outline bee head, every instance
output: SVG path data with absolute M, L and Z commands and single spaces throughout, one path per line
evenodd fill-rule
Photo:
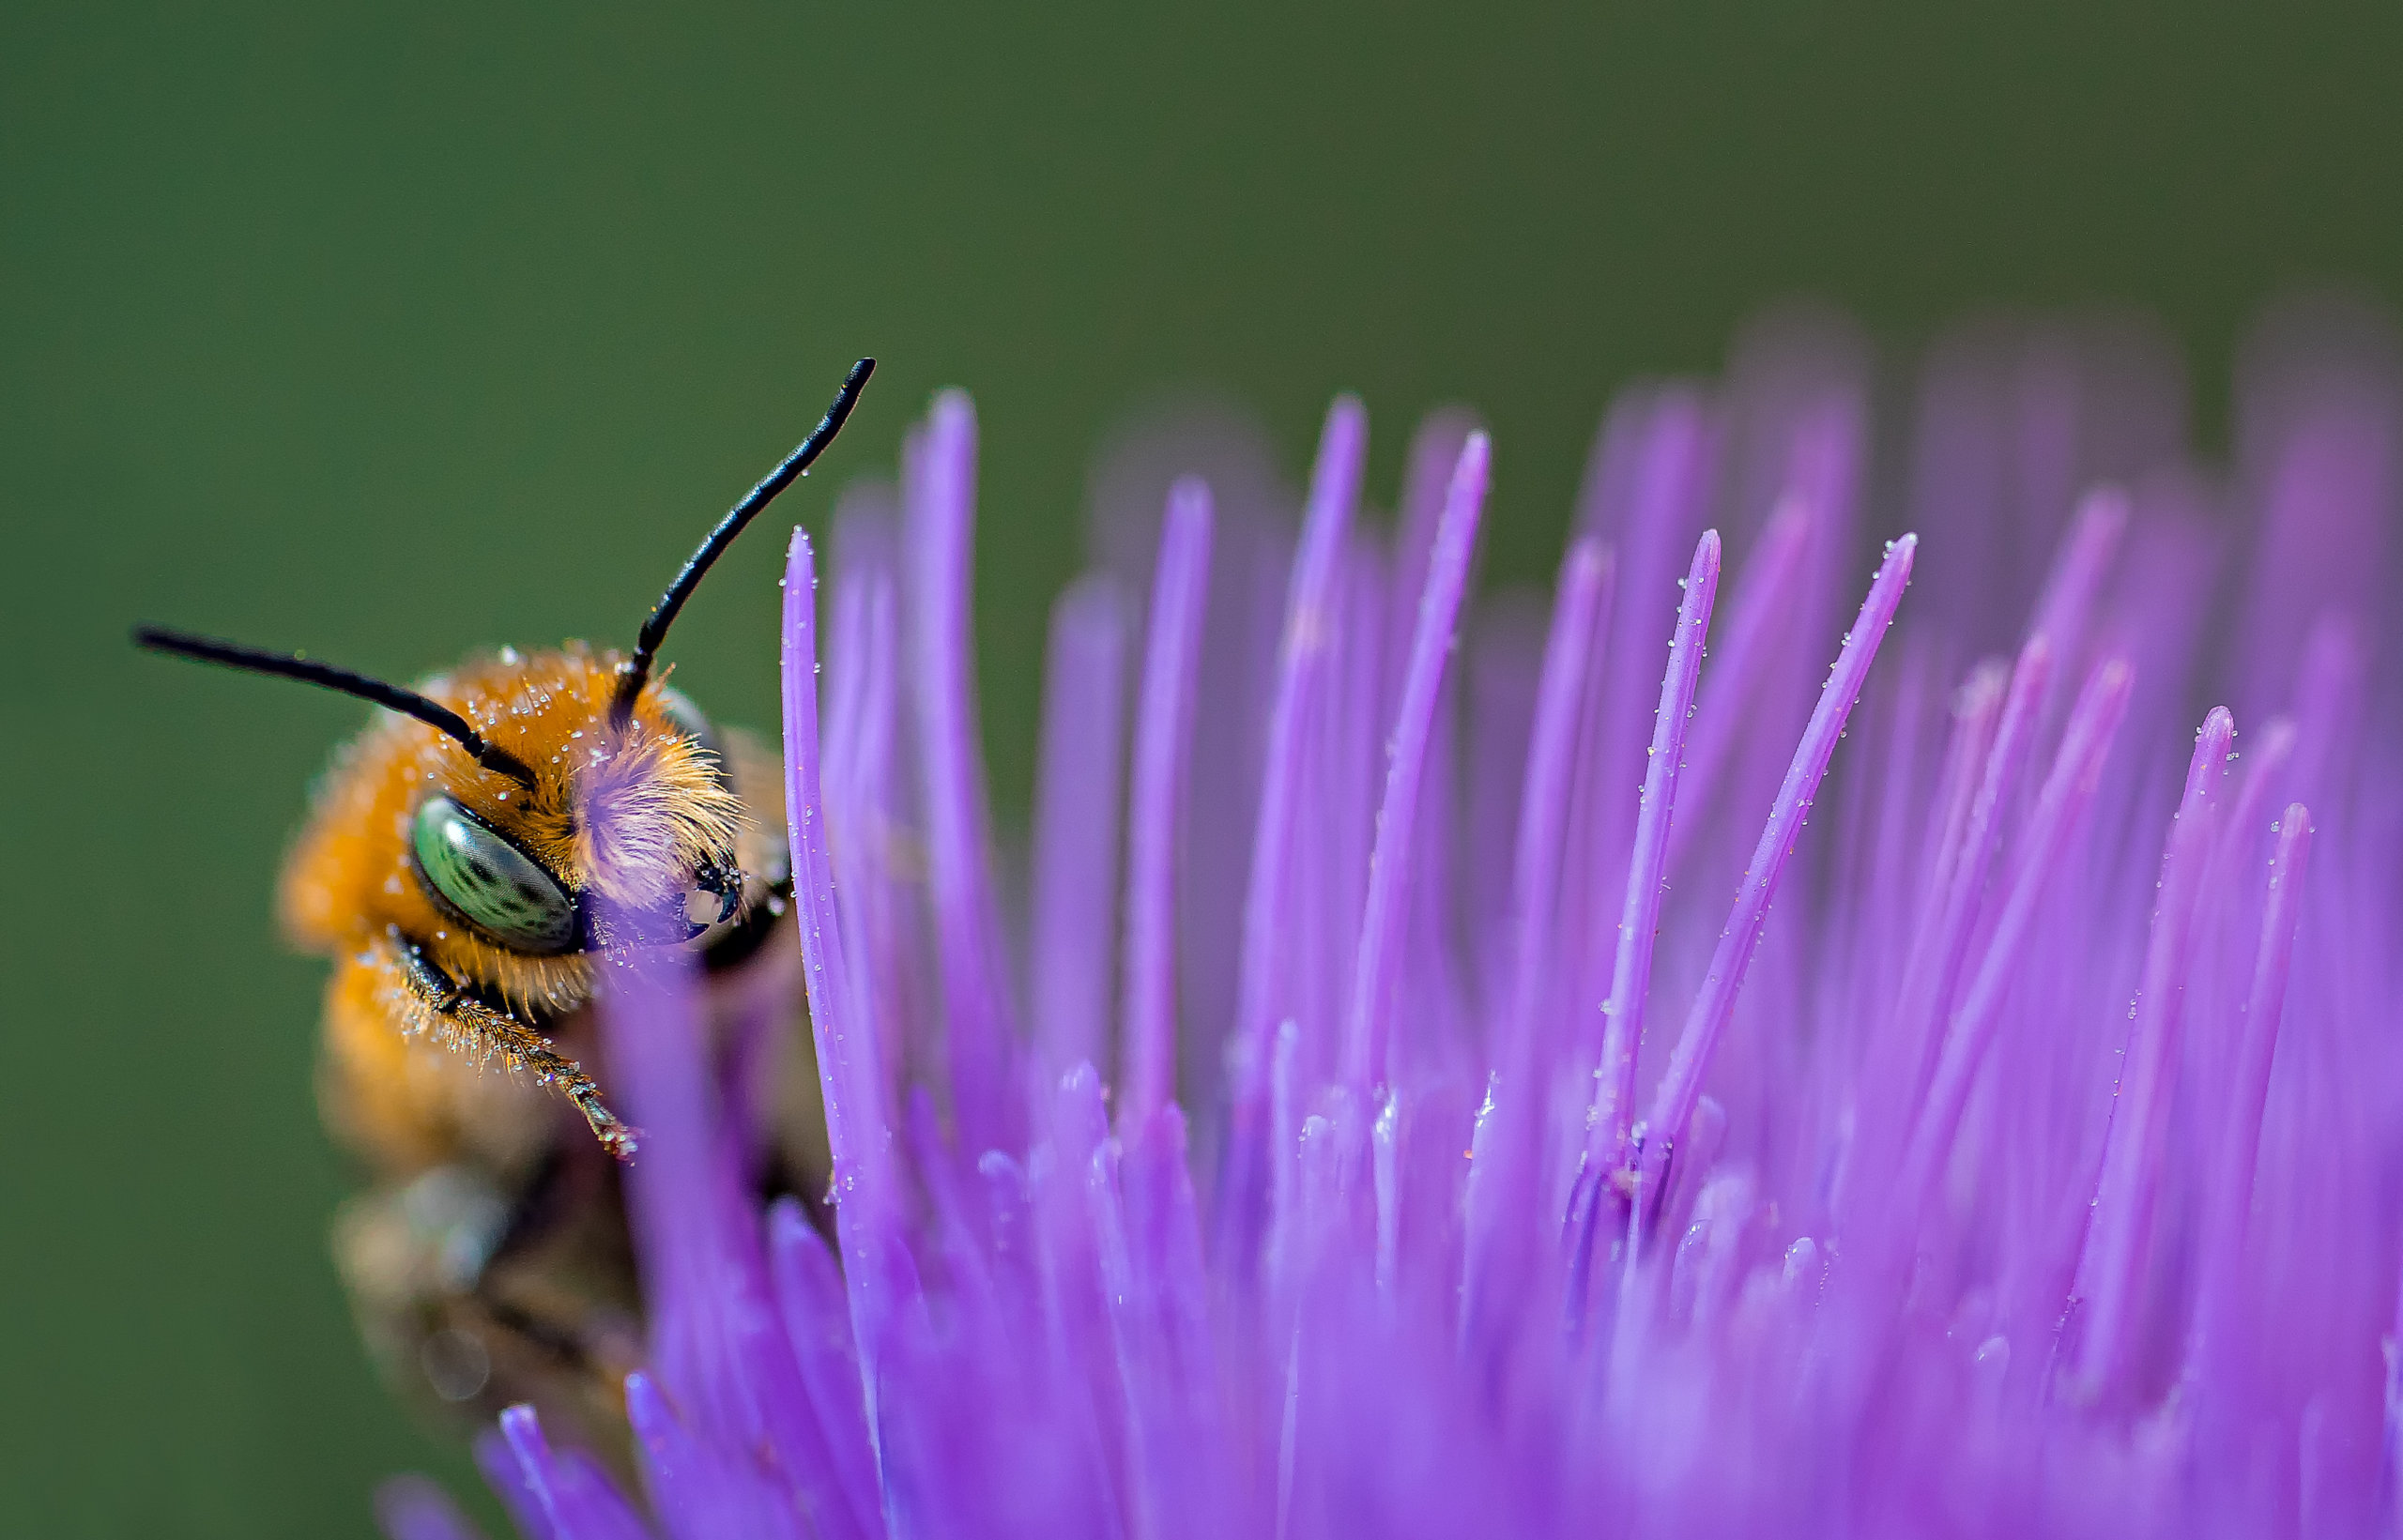
M 339 953 L 392 931 L 407 938 L 450 976 L 544 1011 L 570 1010 L 590 997 L 592 957 L 634 946 L 692 942 L 737 920 L 749 891 L 739 852 L 773 843 L 745 840 L 746 817 L 721 740 L 692 703 L 661 679 L 649 681 L 621 723 L 615 708 L 620 655 L 574 646 L 528 654 L 505 650 L 424 682 L 422 690 L 525 770 L 523 778 L 471 756 L 455 738 L 406 716 L 384 719 L 342 751 L 321 785 L 311 817 L 285 864 L 282 905 L 288 931 L 309 949 Z
M 757 514 L 805 471 L 845 423 L 875 364 L 857 361 L 817 428 L 713 527 L 652 608 L 628 654 L 574 646 L 528 657 L 510 650 L 410 690 L 311 660 L 155 627 L 137 627 L 133 640 L 145 648 L 308 683 L 368 700 L 394 713 L 344 753 L 285 872 L 286 923 L 303 943 L 339 949 L 364 935 L 399 934 L 445 974 L 555 1009 L 578 1004 L 590 991 L 585 954 L 615 946 L 695 939 L 737 916 L 745 887 L 736 856 L 742 810 L 722 749 L 696 710 L 666 685 L 655 661 L 671 623 L 716 559 Z
M 735 850 L 743 815 L 718 742 L 698 709 L 662 680 L 648 681 L 629 706 L 620 702 L 621 659 L 573 647 L 528 657 L 510 651 L 428 683 L 427 695 L 444 701 L 530 772 L 523 780 L 468 760 L 454 745 L 413 723 L 394 724 L 401 785 L 390 788 L 407 802 L 405 856 L 412 877 L 436 908 L 493 946 L 531 957 L 560 956 L 620 945 L 684 941 L 734 916 L 743 886 Z

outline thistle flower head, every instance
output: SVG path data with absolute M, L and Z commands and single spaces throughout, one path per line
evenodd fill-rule
M 614 972 L 603 1009 L 611 1067 L 649 1140 L 629 1179 L 652 1329 L 650 1366 L 626 1384 L 646 1487 L 636 1498 L 517 1410 L 484 1443 L 486 1471 L 529 1537 L 1291 1535 L 2392 1533 L 2398 1204 L 2396 701 L 2383 681 L 2403 392 L 2377 319 L 2322 301 L 2273 311 L 2244 358 L 2225 475 L 2189 459 L 2177 372 L 2140 330 L 2078 322 L 1969 327 L 1934 349 L 1898 455 L 1877 452 L 1860 350 L 1840 327 L 1791 318 L 1753 331 L 1722 383 L 1632 390 L 1605 421 L 1551 601 L 1469 599 L 1493 447 L 1457 415 L 1421 429 L 1390 535 L 1363 511 L 1364 410 L 1331 407 L 1297 529 L 1227 453 L 1129 451 L 1096 545 L 1110 557 L 1054 609 L 1030 877 L 1022 903 L 992 855 L 966 638 L 976 424 L 965 397 L 941 396 L 906 447 L 899 485 L 847 497 L 830 570 L 797 532 L 783 597 L 786 764 L 797 912 L 834 1174 L 833 1245 L 788 1202 L 758 1214 L 736 1177 L 747 1138 L 696 1053 L 691 990 L 666 954 Z M 386 1527 L 406 1540 L 457 1533 L 436 1497 L 389 1488 Z

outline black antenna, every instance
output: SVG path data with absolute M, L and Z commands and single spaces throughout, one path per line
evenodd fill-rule
M 663 595 L 640 631 L 633 654 L 622 666 L 611 710 L 612 725 L 622 729 L 649 677 L 659 648 L 671 623 L 709 569 L 751 520 L 808 468 L 840 431 L 875 367 L 874 358 L 863 358 L 854 364 L 820 421 L 805 439 L 747 494 L 711 532 Z
M 457 740 L 481 766 L 509 776 L 532 789 L 537 784 L 534 772 L 513 754 L 486 740 L 464 717 L 422 694 L 363 675 L 318 663 L 300 655 L 271 652 L 155 626 L 138 626 L 131 635 L 136 647 L 313 684 L 362 699 L 418 720 Z

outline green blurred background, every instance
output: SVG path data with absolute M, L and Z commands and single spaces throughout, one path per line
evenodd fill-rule
M 2210 14 L 2191 7 L 1451 6 L 1035 7 L 302 5 L 10 5 L 0 28 L 0 517 L 6 517 L 6 1006 L 0 1006 L 0 1532 L 54 1535 L 364 1534 L 371 1483 L 410 1465 L 467 1484 L 464 1460 L 385 1401 L 352 1338 L 322 1237 L 346 1177 L 314 1124 L 309 1076 L 319 965 L 285 954 L 268 921 L 270 877 L 311 776 L 362 713 L 336 699 L 134 656 L 125 626 L 153 617 L 409 676 L 482 644 L 625 637 L 699 530 L 813 419 L 849 358 L 873 350 L 884 368 L 834 461 L 780 511 L 819 520 L 839 478 L 884 463 L 932 388 L 972 388 L 986 424 L 977 621 L 994 792 L 1004 824 L 1023 822 L 1043 609 L 1073 564 L 1088 448 L 1132 402 L 1165 386 L 1217 388 L 1254 404 L 1297 479 L 1327 395 L 1361 390 L 1381 431 L 1372 470 L 1388 490 L 1410 419 L 1443 399 L 1472 401 L 1498 430 L 1489 572 L 1544 571 L 1605 394 L 1632 373 L 1707 367 L 1759 302 L 1798 289 L 1830 296 L 1899 343 L 1972 302 L 2124 300 L 2156 312 L 2186 347 L 2210 432 L 2235 333 L 2262 297 L 2295 279 L 2334 276 L 2403 297 L 2403 12 L 2390 3 Z M 672 656 L 719 714 L 773 727 L 774 533 L 738 550 L 681 624 Z

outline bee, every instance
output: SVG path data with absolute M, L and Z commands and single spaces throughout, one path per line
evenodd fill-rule
M 747 524 L 817 459 L 840 430 L 874 368 L 860 359 L 813 432 L 718 523 L 665 592 L 627 653 L 582 645 L 480 657 L 410 690 L 311 660 L 148 626 L 133 633 L 142 648 L 319 686 L 370 701 L 385 710 L 334 758 L 280 874 L 281 919 L 296 944 L 334 960 L 323 1011 L 317 1096 L 328 1131 L 363 1165 L 368 1182 L 337 1213 L 334 1256 L 372 1355 L 408 1398 L 489 1417 L 523 1400 L 596 1450 L 623 1459 L 623 1375 L 642 1362 L 641 1304 L 618 1166 L 635 1155 L 639 1136 L 610 1105 L 592 1008 L 604 953 L 627 946 L 681 944 L 701 953 L 711 1050 L 759 1139 L 762 1192 L 822 1188 L 826 1164 L 793 926 L 780 922 L 791 892 L 778 760 L 746 736 L 715 725 L 654 666 L 668 628 L 710 568 Z

